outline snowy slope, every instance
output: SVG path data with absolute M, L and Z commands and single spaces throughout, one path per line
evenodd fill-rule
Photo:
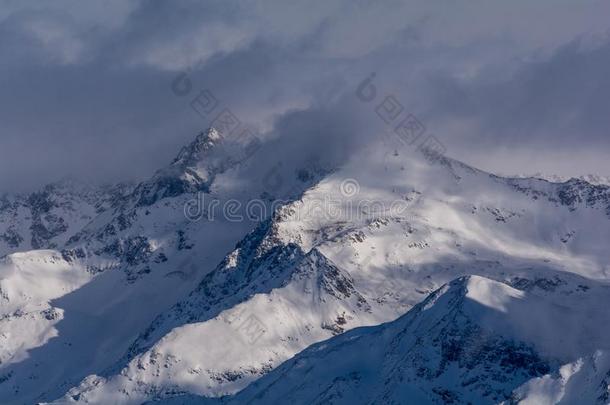
M 2 306 L 4 339 L 10 340 L 1 355 L 14 360 L 0 363 L 0 403 L 29 403 L 56 398 L 89 374 L 102 371 L 112 366 L 125 354 L 131 343 L 153 320 L 156 316 L 187 295 L 251 227 L 250 222 L 210 221 L 186 218 L 184 206 L 197 201 L 198 182 L 183 175 L 192 168 L 208 167 L 210 194 L 221 201 L 233 198 L 249 198 L 243 190 L 234 191 L 232 179 L 239 176 L 238 170 L 247 170 L 234 161 L 211 167 L 206 162 L 216 159 L 222 160 L 223 152 L 210 147 L 203 147 L 215 138 L 214 131 L 206 131 L 183 149 L 178 158 L 167 167 L 115 200 L 77 230 L 62 235 L 54 251 L 28 251 L 8 256 L 0 274 L 3 298 Z M 183 184 L 194 181 L 193 189 L 175 189 L 172 184 Z M 33 279 L 42 286 L 37 289 L 29 289 Z M 216 182 L 211 179 L 223 176 L 229 179 Z
M 556 388 L 542 387 L 542 381 L 561 385 L 545 375 L 558 367 L 554 359 L 561 357 L 563 308 L 550 301 L 482 277 L 472 276 L 459 279 L 438 290 L 406 315 L 391 323 L 369 328 L 359 329 L 311 347 L 232 398 L 226 403 L 292 403 L 296 404 L 405 403 L 495 403 L 508 400 L 521 400 L 525 403 L 542 403 L 540 391 Z M 597 365 L 603 365 L 603 372 L 610 370 L 606 355 L 598 351 L 588 361 L 561 367 L 562 382 L 581 392 L 596 386 L 585 380 Z M 548 322 L 550 317 L 554 322 L 544 329 L 531 327 L 537 322 Z M 569 399 L 559 394 L 556 399 Z M 512 395 L 516 388 L 519 395 Z
M 130 347 L 121 361 L 105 372 L 90 376 L 68 392 L 58 403 L 86 402 L 99 403 L 135 403 L 185 392 L 214 397 L 235 393 L 310 345 L 359 326 L 378 324 L 396 319 L 442 285 L 465 274 L 477 274 L 510 284 L 522 291 L 536 291 L 539 296 L 553 296 L 558 306 L 568 297 L 579 297 L 568 302 L 579 315 L 564 317 L 571 331 L 583 321 L 578 316 L 605 320 L 590 304 L 580 313 L 584 296 L 607 301 L 604 283 L 608 275 L 609 252 L 605 242 L 610 238 L 610 188 L 579 181 L 557 184 L 535 179 L 506 179 L 477 170 L 450 159 L 441 159 L 432 164 L 416 152 L 389 153 L 383 149 L 368 151 L 309 189 L 301 198 L 284 206 L 269 223 L 264 223 L 242 240 L 217 268 L 184 299 L 155 319 Z M 565 353 L 552 353 L 560 361 L 570 362 L 574 346 L 585 356 L 602 347 L 604 342 L 592 338 L 581 348 L 582 334 L 566 334 Z M 596 332 L 597 323 L 586 323 L 588 332 Z
M 63 318 L 63 310 L 50 305 L 50 301 L 85 284 L 89 279 L 86 272 L 64 260 L 57 251 L 40 251 L 25 253 L 14 253 L 0 259 L 0 362 L 3 366 L 24 360 L 28 356 L 27 351 L 35 347 L 42 345 L 58 333 L 53 326 Z
M 598 350 L 590 355 L 582 357 L 573 362 L 563 365 L 554 373 L 535 378 L 529 381 L 514 391 L 513 399 L 524 405 L 579 404 L 585 403 L 590 404 L 610 404 L 610 356 L 607 350 Z

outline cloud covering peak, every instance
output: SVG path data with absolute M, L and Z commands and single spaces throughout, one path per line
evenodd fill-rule
M 0 190 L 34 187 L 75 172 L 94 181 L 116 181 L 128 174 L 137 179 L 153 173 L 213 120 L 194 111 L 190 104 L 202 89 L 208 89 L 220 103 L 265 138 L 272 139 L 292 131 L 316 132 L 322 138 L 351 133 L 357 143 L 375 135 L 381 126 L 371 107 L 371 114 L 362 114 L 354 95 L 355 87 L 373 71 L 381 98 L 391 94 L 447 146 L 449 154 L 491 171 L 541 171 L 569 175 L 589 173 L 610 174 L 604 151 L 609 145 L 608 69 L 610 65 L 609 22 L 610 4 L 603 1 L 543 1 L 434 3 L 419 1 L 318 1 L 299 4 L 280 2 L 205 2 L 190 0 L 167 2 L 154 0 L 110 1 L 98 5 L 71 0 L 51 2 L 5 1 L 0 8 L 0 173 Z M 192 89 L 178 95 L 171 86 L 179 75 L 187 75 Z M 321 140 L 307 144 L 327 154 L 334 143 Z

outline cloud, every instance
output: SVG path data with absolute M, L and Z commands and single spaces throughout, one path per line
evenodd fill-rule
M 536 165 L 543 171 L 574 173 L 579 164 L 593 171 L 591 158 L 596 152 L 610 149 L 610 105 L 607 98 L 610 93 L 610 79 L 606 73 L 610 68 L 610 43 L 592 44 L 578 39 L 556 50 L 550 58 L 523 64 L 509 77 L 502 79 L 483 75 L 465 80 L 444 77 L 432 79 L 433 96 L 430 104 L 439 121 L 444 123 L 444 132 L 453 134 L 457 142 L 448 141 L 463 155 L 472 155 L 477 151 L 482 158 L 485 152 L 491 152 L 496 156 L 506 154 L 502 170 L 507 172 L 511 154 L 515 159 L 515 151 L 523 157 L 535 157 Z M 609 173 L 610 166 L 603 164 L 596 168 Z M 556 157 L 573 155 L 570 163 Z M 597 166 L 603 159 L 592 158 Z M 519 166 L 515 164 L 514 172 L 519 172 Z
M 376 84 L 382 94 L 393 94 L 450 148 L 448 153 L 491 170 L 510 168 L 510 153 L 521 170 L 529 171 L 526 156 L 535 149 L 549 152 L 530 166 L 531 170 L 565 169 L 556 159 L 567 150 L 578 148 L 575 159 L 587 159 L 587 168 L 607 175 L 610 169 L 600 156 L 607 145 L 608 111 L 608 15 L 610 3 L 599 1 L 567 2 L 545 1 L 432 3 L 420 1 L 316 1 L 298 4 L 282 2 L 222 2 L 137 0 L 104 2 L 104 6 L 71 0 L 53 2 L 7 1 L 0 10 L 0 190 L 34 187 L 73 173 L 95 181 L 116 181 L 125 177 L 143 178 L 171 159 L 178 149 L 209 123 L 188 106 L 198 90 L 209 89 L 244 122 L 275 141 L 277 149 L 292 144 L 276 140 L 291 133 L 316 134 L 316 140 L 299 146 L 317 148 L 321 154 L 335 155 L 335 150 L 349 150 L 333 134 L 357 133 L 355 144 L 374 133 L 376 127 L 351 108 L 354 87 L 372 71 L 377 72 Z M 175 76 L 186 72 L 193 86 L 190 93 L 180 98 L 170 90 Z M 502 153 L 501 165 L 484 159 Z

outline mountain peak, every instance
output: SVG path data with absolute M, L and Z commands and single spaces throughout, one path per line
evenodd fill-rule
M 235 144 L 225 142 L 223 137 L 217 129 L 211 127 L 199 133 L 189 145 L 183 147 L 175 159 L 168 166 L 157 171 L 151 179 L 141 184 L 135 192 L 138 206 L 148 206 L 162 198 L 173 197 L 183 194 L 201 191 L 208 192 L 211 185 L 217 175 L 235 166 L 239 161 L 239 151 Z
M 471 275 L 466 277 L 462 278 L 462 285 L 466 288 L 465 297 L 486 307 L 498 310 L 502 312 L 506 312 L 505 306 L 510 300 L 523 298 L 524 293 L 506 284 L 480 276 Z
M 203 152 L 209 151 L 222 142 L 222 135 L 215 128 L 211 127 L 204 131 L 201 131 L 189 145 L 183 147 L 172 163 L 172 165 L 183 163 L 188 163 L 193 161 L 193 159 Z
M 495 311 L 503 313 L 507 312 L 507 307 L 516 300 L 524 300 L 525 296 L 524 292 L 516 289 L 504 283 L 489 278 L 476 275 L 468 275 L 457 278 L 441 287 L 429 295 L 420 305 L 421 311 L 426 311 L 434 307 L 436 311 L 440 311 L 443 317 L 445 311 L 458 310 L 465 310 L 467 314 L 472 315 L 473 319 L 477 319 L 482 311 Z

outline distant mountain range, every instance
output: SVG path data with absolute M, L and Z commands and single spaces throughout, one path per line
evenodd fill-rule
M 266 155 L 244 154 L 242 145 L 209 128 L 182 149 L 174 160 L 142 183 L 97 187 L 66 181 L 26 194 L 0 197 L 0 404 L 282 403 L 305 404 L 404 403 L 610 403 L 609 315 L 603 303 L 610 302 L 610 188 L 602 178 L 552 179 L 495 176 L 433 152 L 372 144 L 339 167 L 309 159 L 307 165 L 265 163 L 281 171 L 281 181 L 270 181 L 266 171 L 256 176 Z

